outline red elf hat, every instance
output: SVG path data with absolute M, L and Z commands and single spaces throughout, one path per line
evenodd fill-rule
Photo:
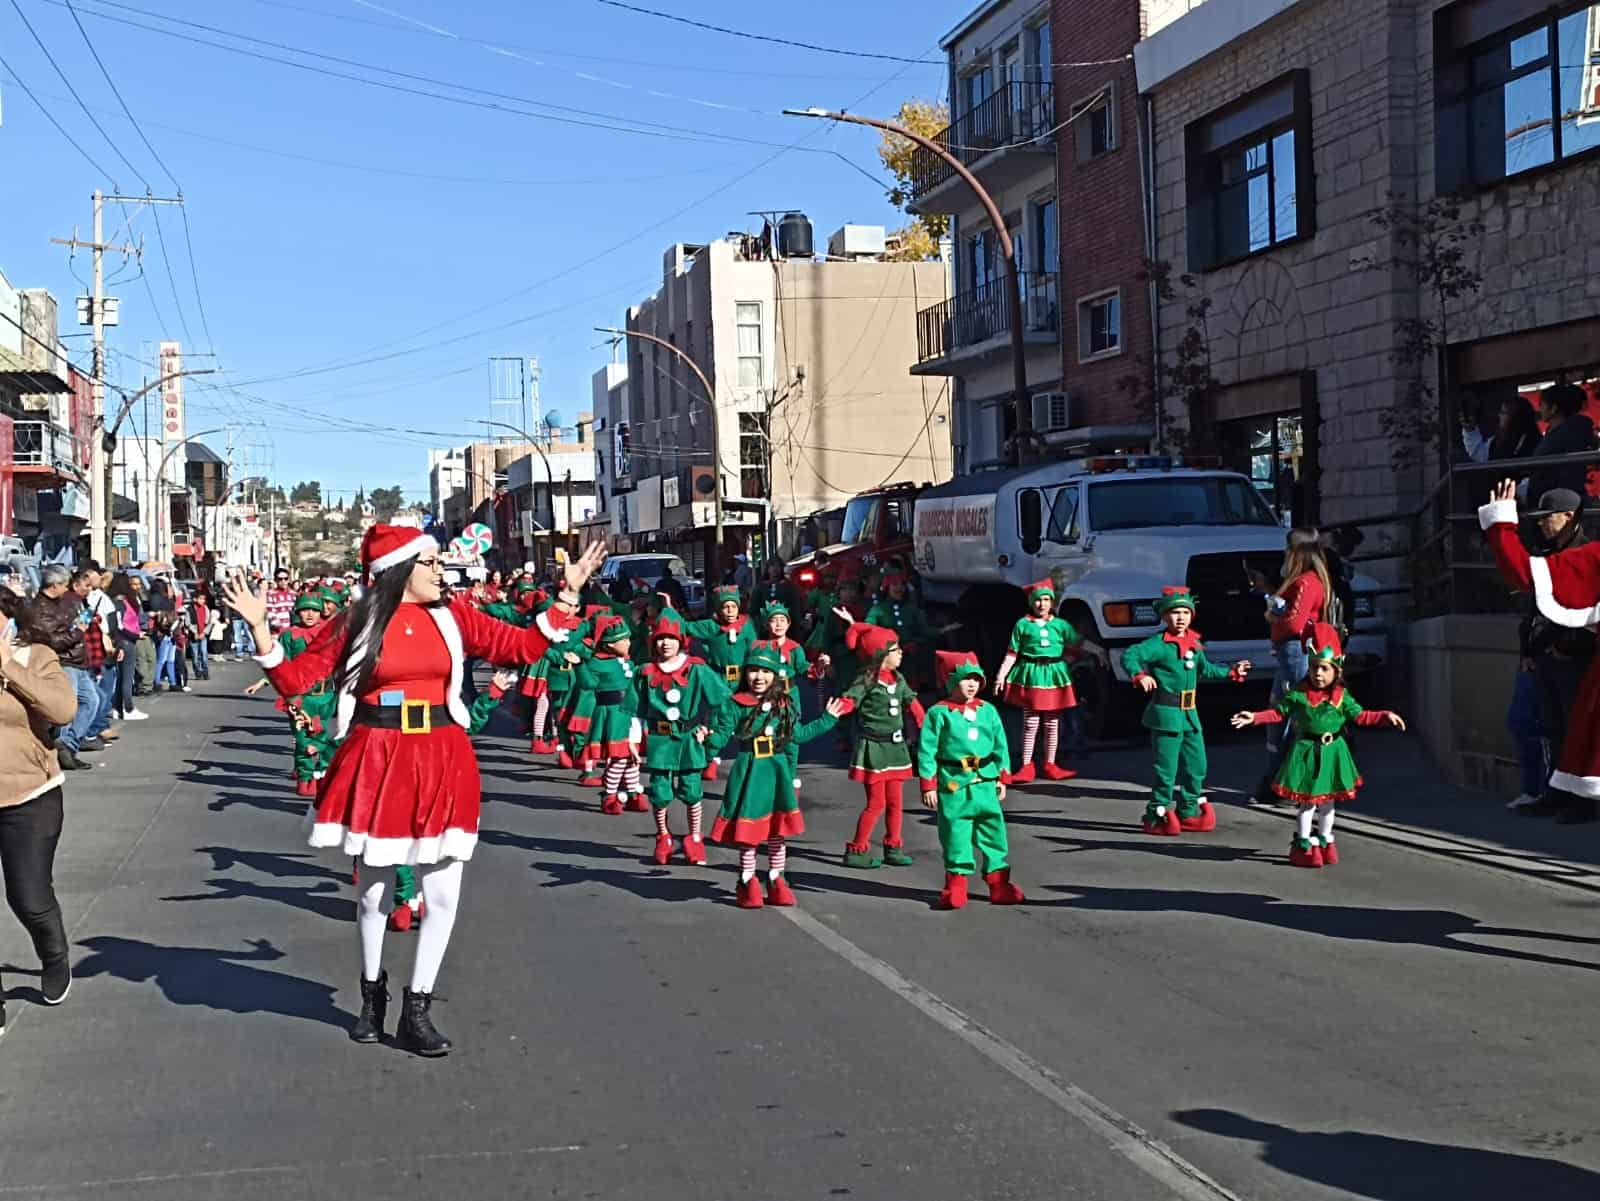
M 893 630 L 866 623 L 853 623 L 846 632 L 846 644 L 849 649 L 867 660 L 879 659 L 890 650 L 899 645 L 898 634 Z
M 935 677 L 942 681 L 947 692 L 952 692 L 956 684 L 962 679 L 975 677 L 981 680 L 985 677 L 977 656 L 972 652 L 961 652 L 940 650 L 935 652 Z
M 1304 635 L 1304 645 L 1309 658 L 1327 661 L 1337 665 L 1342 664 L 1345 657 L 1338 631 L 1332 624 L 1318 622 L 1308 626 Z
M 414 527 L 390 525 L 379 523 L 369 528 L 362 540 L 360 555 L 362 564 L 366 571 L 374 575 L 418 557 L 425 550 L 438 550 L 438 543 L 432 536 Z

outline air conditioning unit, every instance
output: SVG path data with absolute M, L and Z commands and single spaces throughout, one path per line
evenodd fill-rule
M 1033 395 L 1032 400 L 1033 426 L 1036 432 L 1043 434 L 1064 430 L 1070 428 L 1070 415 L 1069 394 L 1065 392 L 1047 392 Z

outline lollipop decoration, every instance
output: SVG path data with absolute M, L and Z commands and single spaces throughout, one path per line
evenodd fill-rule
M 466 526 L 460 539 L 467 543 L 472 553 L 480 556 L 487 553 L 493 545 L 493 532 L 487 524 L 474 522 Z

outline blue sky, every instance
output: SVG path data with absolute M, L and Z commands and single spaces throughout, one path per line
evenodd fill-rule
M 843 106 L 887 114 L 905 97 L 942 91 L 943 67 L 831 55 L 726 36 L 587 0 L 536 3 L 330 0 L 72 0 L 85 29 L 150 145 L 130 125 L 62 0 L 15 0 L 115 147 L 109 146 L 35 43 L 11 0 L 0 0 L 0 54 L 105 174 L 95 171 L 0 67 L 0 267 L 16 287 L 50 287 L 61 301 L 65 333 L 90 264 L 48 241 L 90 227 L 90 192 L 115 183 L 124 194 L 185 194 L 198 294 L 177 211 L 159 210 L 165 261 L 152 209 L 134 216 L 132 238 L 145 238 L 144 274 L 115 260 L 123 324 L 111 333 L 112 379 L 137 386 L 164 336 L 216 354 L 235 390 L 190 386 L 188 429 L 256 422 L 239 435 L 283 482 L 317 477 L 330 492 L 401 482 L 412 496 L 426 493 L 425 446 L 447 440 L 358 427 L 468 433 L 488 413 L 490 355 L 538 355 L 544 405 L 570 416 L 589 405 L 589 376 L 609 355 L 592 326 L 619 324 L 625 307 L 656 288 L 664 247 L 753 226 L 747 210 L 802 208 L 824 236 L 844 221 L 898 222 L 864 169 L 882 178 L 869 131 L 777 116 L 783 106 Z M 938 59 L 936 41 L 970 8 L 968 4 L 815 0 L 799 9 L 809 24 L 780 24 L 774 11 L 726 0 L 645 0 L 644 6 L 762 34 L 911 58 Z M 198 44 L 202 40 L 469 102 L 450 102 L 356 83 Z M 539 108 L 555 121 L 506 112 L 530 101 L 588 113 Z M 669 127 L 643 134 L 593 127 L 642 122 Z M 107 236 L 121 232 L 126 213 L 108 207 Z

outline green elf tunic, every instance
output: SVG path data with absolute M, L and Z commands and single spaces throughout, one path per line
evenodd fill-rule
M 1069 649 L 1081 643 L 1082 637 L 1069 622 L 1054 616 L 1042 619 L 1026 615 L 1014 625 L 1007 654 L 1016 657 L 1003 686 L 1003 700 L 1024 709 L 1048 713 L 1075 707 L 1076 703 L 1069 666 L 1064 656 Z
M 769 638 L 760 641 L 753 645 L 760 647 L 770 647 L 777 653 L 782 663 L 779 673 L 782 678 L 792 681 L 808 678 L 814 675 L 805 650 L 801 644 L 785 636 L 782 640 Z
M 1276 708 L 1250 714 L 1253 724 L 1262 725 L 1289 722 L 1293 727 L 1293 739 L 1272 784 L 1273 793 L 1298 805 L 1309 806 L 1354 800 L 1363 782 L 1343 734 L 1347 725 L 1374 726 L 1389 721 L 1388 711 L 1364 710 L 1341 685 L 1323 691 L 1301 684 L 1286 694 Z
M 601 650 L 581 665 L 577 671 L 579 698 L 566 725 L 574 740 L 575 756 L 585 767 L 605 761 L 631 755 L 631 738 L 637 703 L 634 667 L 630 660 L 618 657 L 608 650 Z
M 710 835 L 711 841 L 727 845 L 758 846 L 773 838 L 788 838 L 804 833 L 804 823 L 795 786 L 799 745 L 832 731 L 837 720 L 827 712 L 808 722 L 798 723 L 798 706 L 791 696 L 779 703 L 740 691 L 718 712 L 717 753 L 737 747 L 727 781 L 724 798 Z
M 683 629 L 686 635 L 698 639 L 702 644 L 705 663 L 717 672 L 730 687 L 737 686 L 747 654 L 759 638 L 757 629 L 746 615 L 740 613 L 732 624 L 726 625 L 713 618 L 684 622 Z
M 932 791 L 938 794 L 937 825 L 947 874 L 970 875 L 975 871 L 974 843 L 984 854 L 986 874 L 1007 870 L 1009 851 L 1005 823 L 996 785 L 1005 779 L 1010 750 L 997 708 L 977 697 L 968 705 L 957 699 L 942 700 L 930 708 L 923 723 L 917 749 L 917 772 L 924 792 Z
M 899 672 L 880 670 L 869 678 L 859 678 L 841 696 L 852 705 L 857 724 L 857 738 L 848 777 L 856 781 L 904 780 L 912 777 L 912 755 L 904 733 L 907 715 L 920 727 L 926 716 L 914 690 Z
M 280 699 L 276 704 L 287 713 L 293 705 L 309 719 L 309 724 L 296 723 L 293 728 L 294 742 L 294 768 L 297 781 L 307 785 L 326 772 L 337 746 L 333 733 L 339 695 L 330 680 L 324 680 L 303 697 Z M 293 659 L 305 651 L 322 631 L 320 626 L 308 630 L 304 627 L 292 627 L 280 633 L 279 640 L 286 659 Z M 302 598 L 296 605 L 312 608 L 320 614 L 320 603 Z
M 907 676 L 921 683 L 928 681 L 931 676 L 932 656 L 934 633 L 921 609 L 909 597 L 898 601 L 884 594 L 869 608 L 865 623 L 893 630 L 898 636 L 900 645 L 905 649 L 905 667 Z
M 1163 822 L 1175 805 L 1178 822 L 1191 829 L 1213 829 L 1215 821 L 1203 799 L 1208 757 L 1195 701 L 1199 681 L 1243 680 L 1236 667 L 1213 663 L 1206 657 L 1199 633 L 1191 627 L 1181 637 L 1165 630 L 1126 649 L 1121 662 L 1132 678 L 1151 677 L 1156 685 L 1141 721 L 1151 734 L 1156 782 L 1145 816 L 1147 828 Z
M 707 748 L 694 735 L 698 726 L 714 727 L 721 708 L 731 700 L 731 693 L 718 672 L 681 652 L 673 661 L 651 663 L 635 675 L 637 721 L 643 741 L 644 766 L 650 774 L 649 799 L 654 808 L 666 808 L 676 799 L 690 805 L 703 799 L 702 773 L 708 762 Z

